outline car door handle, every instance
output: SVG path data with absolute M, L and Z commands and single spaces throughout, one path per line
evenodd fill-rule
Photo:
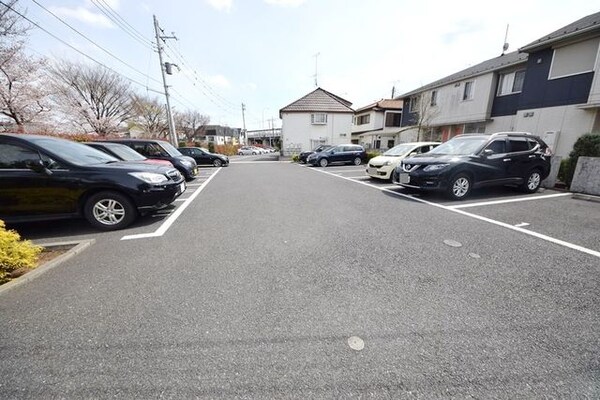
M 504 162 L 508 162 L 511 161 L 511 158 L 507 158 L 503 159 Z
M 534 158 L 537 156 L 533 155 L 529 155 L 529 158 Z

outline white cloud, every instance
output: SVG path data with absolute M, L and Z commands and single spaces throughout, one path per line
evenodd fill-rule
M 265 3 L 277 6 L 288 7 L 297 7 L 303 4 L 307 0 L 263 0 L 265 1 Z
M 55 14 L 62 17 L 71 18 L 84 22 L 91 25 L 108 28 L 113 28 L 114 26 L 110 20 L 101 14 L 95 13 L 83 7 L 72 8 L 62 7 L 53 7 L 49 9 Z
M 207 3 L 214 8 L 220 11 L 224 11 L 229 12 L 231 9 L 233 4 L 233 0 L 206 0 Z
M 208 80 L 212 85 L 223 88 L 229 88 L 231 85 L 228 79 L 224 76 L 219 74 L 220 75 L 216 75 L 208 77 Z
M 120 0 L 103 0 L 101 5 L 106 5 L 111 8 L 115 10 L 118 10 L 120 5 Z M 86 0 L 86 4 L 88 8 L 91 8 L 95 7 L 95 6 L 92 0 Z

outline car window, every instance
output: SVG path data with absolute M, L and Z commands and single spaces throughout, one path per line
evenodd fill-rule
M 529 148 L 532 149 L 536 149 L 536 147 L 540 146 L 539 142 L 533 139 L 529 139 L 529 138 L 527 139 L 529 146 Z
M 168 154 L 162 147 L 155 143 L 147 143 L 143 148 L 143 154 L 144 154 L 150 157 L 155 156 L 168 157 L 169 155 Z
M 514 152 L 521 152 L 528 151 L 530 148 L 529 144 L 526 138 L 510 138 L 509 141 L 511 150 L 509 151 Z
M 19 145 L 7 144 L 0 144 L 0 169 L 27 169 L 27 163 L 39 162 L 40 156 L 38 152 Z
M 500 140 L 495 140 L 491 142 L 487 147 L 486 145 L 486 150 L 492 150 L 493 154 L 501 154 L 506 153 L 506 141 L 503 139 L 498 139 Z
M 427 146 L 421 146 L 421 147 L 417 149 L 417 153 L 420 154 L 429 152 L 431 150 L 431 146 L 429 145 L 425 145 Z

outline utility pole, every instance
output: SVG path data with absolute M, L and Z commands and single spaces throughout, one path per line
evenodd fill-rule
M 244 103 L 241 104 L 242 108 L 243 127 L 243 131 L 244 142 L 241 144 L 247 145 L 246 129 L 245 120 L 245 112 L 246 108 Z
M 166 80 L 166 75 L 167 63 L 163 63 L 163 57 L 162 55 L 163 47 L 161 44 L 161 40 L 163 41 L 166 39 L 178 39 L 174 36 L 160 36 L 161 30 L 157 19 L 155 15 L 153 15 L 154 26 L 155 30 L 156 37 L 157 49 L 158 53 L 164 87 L 164 92 L 166 101 L 166 105 L 167 119 L 169 130 L 169 139 L 172 145 L 178 148 L 178 139 L 175 127 L 174 121 L 171 110 L 168 87 Z

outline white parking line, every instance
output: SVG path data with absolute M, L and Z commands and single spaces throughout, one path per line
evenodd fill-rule
M 565 247 L 594 256 L 600 258 L 600 252 L 558 239 L 532 231 L 528 230 L 499 221 L 494 220 L 489 218 L 466 212 L 456 208 L 454 208 L 440 204 L 434 203 L 398 192 L 390 190 L 362 181 L 355 180 L 325 171 L 321 169 L 312 169 L 315 171 L 329 175 L 352 182 L 370 187 L 396 196 L 401 197 L 459 214 L 486 222 L 528 235 Z
M 531 225 L 529 223 L 521 222 L 523 223 L 516 224 L 513 226 L 518 227 L 523 227 Z
M 359 176 L 351 176 L 346 178 L 353 179 L 357 179 L 370 180 L 370 177 L 368 176 L 363 175 Z M 339 176 L 343 176 L 338 174 L 337 174 Z
M 511 199 L 492 201 L 465 204 L 453 206 L 447 206 L 448 208 L 457 209 L 467 208 L 474 207 L 492 205 L 509 203 L 516 202 L 545 199 L 551 198 L 571 196 L 573 193 L 560 193 L 556 194 L 537 196 L 532 196 L 515 198 Z
M 128 240 L 148 238 L 155 237 L 159 237 L 163 235 L 183 212 L 217 174 L 222 168 L 220 167 L 205 181 L 199 189 L 195 190 L 193 194 L 188 198 L 185 201 L 181 206 L 177 207 L 175 211 L 169 216 L 155 232 L 123 236 L 120 240 Z

